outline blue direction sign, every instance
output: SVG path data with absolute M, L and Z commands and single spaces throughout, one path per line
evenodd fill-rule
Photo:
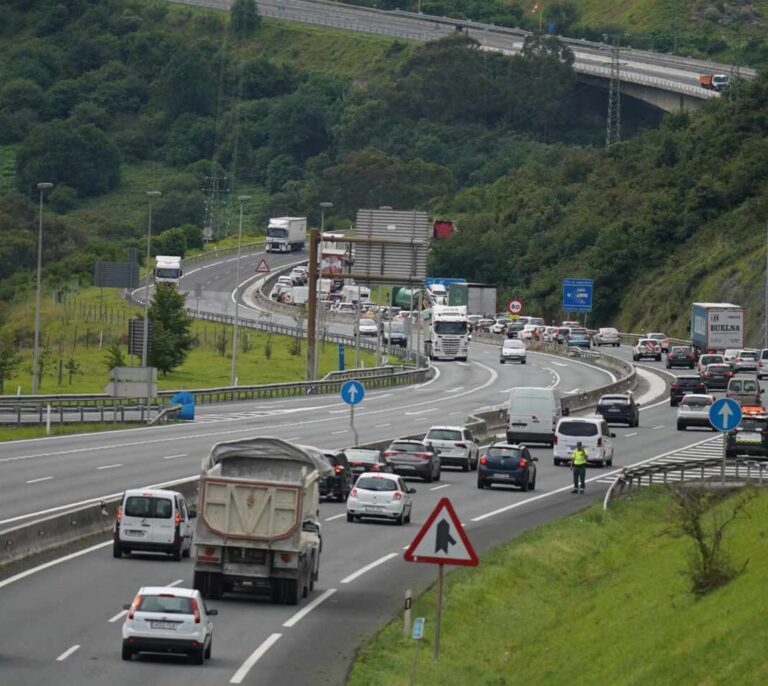
M 342 400 L 349 405 L 354 405 L 358 404 L 363 400 L 365 393 L 365 389 L 362 383 L 357 380 L 349 380 L 342 385 L 340 392 Z
M 414 621 L 412 633 L 412 638 L 417 640 L 422 639 L 424 635 L 425 617 L 417 617 Z
M 562 296 L 564 312 L 591 312 L 593 305 L 593 281 L 590 279 L 568 279 L 563 279 L 563 294 Z
M 721 398 L 714 402 L 710 408 L 709 413 L 709 420 L 711 424 L 717 431 L 724 432 L 729 432 L 736 428 L 740 424 L 742 417 L 742 411 L 740 405 L 734 400 L 730 398 Z

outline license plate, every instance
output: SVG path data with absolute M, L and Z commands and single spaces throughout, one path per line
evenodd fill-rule
M 493 478 L 503 478 L 501 479 L 511 478 L 511 476 L 510 474 L 502 473 L 498 473 L 493 475 Z
M 397 467 L 398 469 L 413 470 L 415 469 L 415 467 L 411 465 L 398 465 Z
M 737 442 L 745 441 L 756 442 L 761 441 L 761 434 L 756 432 L 739 432 L 737 435 Z
M 125 530 L 125 534 L 129 536 L 143 536 L 146 532 L 142 530 Z
M 381 506 L 366 506 L 365 509 L 368 512 L 380 512 L 384 510 L 385 509 Z
M 525 427 L 528 425 L 524 423 L 512 423 L 511 426 L 516 427 Z
M 156 629 L 175 630 L 177 627 L 177 623 L 173 622 L 161 621 L 151 621 L 150 623 L 152 628 Z
M 610 408 L 609 407 L 608 412 L 613 413 L 617 413 L 621 412 L 620 408 Z

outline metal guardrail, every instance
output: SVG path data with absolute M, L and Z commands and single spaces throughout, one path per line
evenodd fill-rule
M 682 462 L 658 462 L 631 468 L 623 468 L 607 491 L 603 501 L 603 509 L 607 510 L 612 499 L 639 490 L 642 485 L 669 484 L 671 474 L 677 473 L 677 481 L 694 480 L 704 482 L 720 482 L 724 477 L 726 481 L 745 481 L 763 485 L 768 479 L 768 463 L 745 458 L 728 458 L 725 462 L 725 475 L 706 474 L 706 469 L 721 468 L 723 464 L 722 458 L 704 458 L 702 459 L 693 459 Z

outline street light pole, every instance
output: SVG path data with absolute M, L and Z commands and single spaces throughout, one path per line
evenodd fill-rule
M 150 280 L 151 270 L 150 266 L 151 258 L 152 214 L 152 204 L 153 198 L 160 197 L 161 191 L 147 191 L 146 194 L 149 199 L 148 212 L 148 224 L 147 241 L 146 260 L 145 267 L 146 271 L 145 288 L 144 311 L 144 317 L 142 337 L 142 366 L 145 370 L 147 377 L 146 399 L 147 411 L 147 422 L 150 422 L 151 390 L 151 376 L 148 366 L 148 317 L 150 294 Z
M 38 242 L 36 288 L 35 321 L 35 327 L 33 357 L 32 384 L 32 394 L 37 395 L 39 390 L 40 376 L 40 319 L 41 297 L 41 278 L 42 256 L 43 224 L 43 203 L 44 191 L 53 188 L 53 184 L 48 182 L 41 182 L 36 185 L 39 191 L 39 219 Z
M 320 248 L 318 256 L 318 260 L 322 263 L 322 235 L 324 231 L 324 220 L 325 210 L 333 207 L 333 203 L 325 201 L 320 203 L 321 213 L 320 243 L 319 246 Z M 319 363 L 318 365 L 319 352 L 318 337 L 316 334 L 315 339 L 315 345 L 313 357 L 313 373 L 312 378 L 317 380 Z M 324 330 L 324 323 L 321 323 L 320 318 L 326 316 L 322 309 L 319 312 L 320 316 L 315 320 L 319 326 L 321 335 L 321 337 Z M 323 278 L 320 267 L 318 270 L 318 279 Z
M 244 202 L 250 200 L 252 196 L 246 195 L 237 196 L 240 204 L 238 243 L 236 267 L 235 304 L 232 346 L 231 373 L 231 386 L 237 386 L 237 375 L 236 371 L 237 361 L 238 331 L 239 301 L 240 273 L 243 221 Z

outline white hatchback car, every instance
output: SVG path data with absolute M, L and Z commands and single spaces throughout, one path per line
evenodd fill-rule
M 377 326 L 375 320 L 371 318 L 364 318 L 359 320 L 358 324 L 359 336 L 378 336 L 378 331 Z
M 619 347 L 621 343 L 620 334 L 616 328 L 608 327 L 600 328 L 595 335 L 595 344 L 599 347 L 606 345 L 610 345 L 614 347 Z
M 502 344 L 500 351 L 500 363 L 504 364 L 507 362 L 518 362 L 522 364 L 526 364 L 526 348 L 524 342 L 518 339 L 505 339 Z
M 415 493 L 415 489 L 408 487 L 401 476 L 394 474 L 375 472 L 365 472 L 359 476 L 347 500 L 347 522 L 357 521 L 364 517 L 384 519 L 394 519 L 398 525 L 410 522 L 412 507 L 412 500 L 411 495 Z
M 686 430 L 689 426 L 707 428 L 714 430 L 709 419 L 709 411 L 715 400 L 714 396 L 710 394 L 686 394 L 682 399 L 678 406 L 677 415 L 677 431 Z
M 193 663 L 201 665 L 211 657 L 213 626 L 210 617 L 218 614 L 217 610 L 207 608 L 198 590 L 175 587 L 141 587 L 132 604 L 123 607 L 128 612 L 122 628 L 122 660 L 131 660 L 133 655 L 141 652 L 186 654 Z

